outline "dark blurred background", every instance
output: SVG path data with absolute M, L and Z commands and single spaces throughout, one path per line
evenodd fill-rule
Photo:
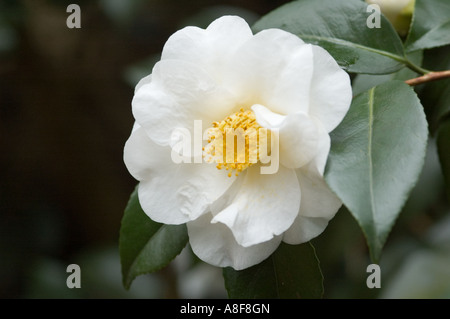
M 196 0 L 192 1 L 170 0 L 93 0 L 89 1 L 33 0 L 1 0 L 0 6 L 0 298 L 106 298 L 225 297 L 220 269 L 197 263 L 188 249 L 168 268 L 155 274 L 139 277 L 128 292 L 122 287 L 118 251 L 118 235 L 124 208 L 136 182 L 128 173 L 122 161 L 123 146 L 132 128 L 131 102 L 134 86 L 140 78 L 150 73 L 168 36 L 185 25 L 206 26 L 217 17 L 226 14 L 239 14 L 250 23 L 287 1 L 261 0 Z M 342 209 L 324 234 L 315 241 L 325 277 L 326 297 L 371 297 L 380 295 L 378 291 L 368 290 L 365 284 L 368 255 L 363 236 L 356 223 L 346 210 Z M 403 265 L 395 251 L 398 243 L 403 254 L 420 249 L 430 227 L 441 220 L 445 210 L 440 173 L 435 150 L 431 148 L 427 173 L 413 202 L 388 243 L 394 257 L 387 259 L 393 274 Z M 73 263 L 81 265 L 82 289 L 68 289 L 66 285 L 66 266 Z M 81 29 L 70 29 L 66 27 L 67 7 L 71 2 L 81 6 Z M 450 229 L 446 220 L 444 235 Z

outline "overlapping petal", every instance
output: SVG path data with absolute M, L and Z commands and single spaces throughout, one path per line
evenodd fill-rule
M 232 186 L 239 188 L 235 190 L 235 196 L 231 197 L 223 206 L 223 209 L 214 214 L 213 223 L 222 223 L 228 226 L 237 242 L 243 247 L 247 247 L 267 241 L 281 234 L 290 227 L 298 213 L 300 206 L 300 188 L 295 171 L 281 166 L 276 174 L 261 174 L 258 167 L 252 167 L 248 169 L 242 178 L 242 182 Z
M 163 49 L 161 60 L 170 59 L 180 60 L 194 63 L 201 68 L 219 83 L 230 66 L 230 58 L 241 45 L 253 37 L 252 31 L 244 19 L 236 16 L 225 16 L 211 23 L 206 30 L 195 27 L 187 27 L 178 31 L 171 36 L 166 43 Z
M 203 260 L 213 265 L 221 267 L 226 267 L 230 266 L 237 270 L 245 269 L 261 262 L 271 255 L 276 249 L 281 241 L 281 236 L 274 237 L 272 240 L 257 244 L 250 247 L 244 247 L 237 242 L 230 229 L 225 225 L 221 223 L 211 223 L 212 214 L 205 214 L 196 220 L 188 223 L 187 224 L 190 245 L 197 256 Z
M 194 219 L 207 212 L 210 205 L 226 192 L 234 181 L 234 177 L 223 179 L 223 173 L 216 169 L 215 165 L 209 164 L 175 164 L 171 158 L 171 148 L 167 146 L 159 146 L 148 137 L 143 129 L 138 127 L 132 133 L 125 146 L 124 159 L 126 165 L 131 174 L 140 181 L 138 192 L 140 203 L 147 215 L 155 221 L 167 224 L 182 224 Z
M 274 112 L 284 115 L 295 112 L 303 112 L 307 113 L 309 104 L 311 80 L 313 72 L 313 53 L 312 46 L 304 43 L 301 39 L 285 31 L 276 29 L 271 29 L 262 31 L 243 44 L 230 59 L 232 61 L 223 84 L 237 97 L 238 104 L 250 106 L 254 104 L 261 104 L 267 106 Z
M 279 147 L 280 163 L 289 168 L 299 168 L 314 160 L 319 170 L 323 170 L 329 150 L 329 134 L 321 127 L 320 123 L 309 117 L 307 114 L 298 112 L 283 116 L 273 112 L 267 108 L 261 105 L 255 105 L 251 107 L 255 114 L 257 122 L 263 127 L 267 128 L 279 134 L 279 145 L 273 145 L 273 147 Z
M 211 77 L 199 67 L 192 63 L 178 60 L 162 60 L 155 65 L 151 79 L 139 83 L 132 102 L 133 114 L 137 122 L 144 128 L 151 139 L 159 145 L 169 145 L 172 133 L 177 128 L 184 128 L 194 132 L 194 120 L 202 120 L 206 128 L 215 120 L 222 118 L 230 113 L 234 103 L 229 93 L 221 87 L 217 85 Z
M 335 194 L 331 191 L 325 182 L 322 175 L 315 169 L 314 164 L 310 164 L 309 167 L 305 167 L 296 171 L 302 194 L 302 200 L 299 213 L 292 225 L 284 234 L 283 241 L 290 244 L 299 244 L 308 241 L 322 233 L 328 224 L 328 221 L 332 219 L 342 204 Z
M 319 120 L 325 128 L 327 132 L 331 132 L 342 120 L 347 112 L 352 98 L 352 92 L 349 75 L 339 67 L 337 63 L 327 51 L 318 46 L 312 46 L 314 56 L 313 63 L 314 73 L 311 82 L 310 95 L 309 114 Z

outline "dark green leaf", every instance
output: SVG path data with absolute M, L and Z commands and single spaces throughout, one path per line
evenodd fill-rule
M 132 193 L 123 217 L 120 231 L 119 246 L 122 269 L 123 284 L 128 289 L 134 279 L 139 275 L 156 271 L 164 267 L 182 251 L 188 241 L 187 229 L 185 225 L 165 225 L 154 222 L 145 214 L 140 205 L 136 188 L 134 192 Z
M 311 243 L 307 243 L 295 246 L 282 243 L 275 253 L 265 261 L 248 269 L 237 271 L 231 268 L 224 268 L 223 272 L 225 281 L 225 285 L 230 298 L 321 298 L 323 295 L 323 278 L 314 248 Z
M 393 80 L 399 80 L 404 81 L 419 76 L 419 74 L 407 68 L 403 68 L 395 73 L 389 74 L 380 75 L 368 74 L 357 74 L 352 83 L 353 95 L 355 96 L 368 90 L 377 85 Z M 421 65 L 423 58 L 423 51 L 416 51 L 407 55 L 407 58 L 412 62 L 417 65 Z
M 415 8 L 414 12 L 412 25 L 407 39 L 405 43 L 406 50 L 409 52 L 421 49 L 427 49 L 450 44 L 450 1 L 446 0 L 416 0 Z
M 367 21 L 372 12 L 367 12 L 367 4 L 358 0 L 297 0 L 289 3 L 273 11 L 262 18 L 254 25 L 254 30 L 258 31 L 269 28 L 280 28 L 297 35 L 306 42 L 312 43 L 323 47 L 334 57 L 341 66 L 351 72 L 377 74 L 391 73 L 400 69 L 406 62 L 402 43 L 397 33 L 388 20 L 382 15 L 380 28 L 367 28 Z
M 341 199 L 361 226 L 371 252 L 372 259 L 377 262 L 386 239 L 412 188 L 415 184 L 423 166 L 428 135 L 427 124 L 423 110 L 419 100 L 411 87 L 400 81 L 390 81 L 361 94 L 354 98 L 349 111 L 341 124 L 331 134 L 332 144 L 325 176 L 329 185 Z
M 450 119 L 448 119 L 440 125 L 437 136 L 437 143 L 439 156 L 442 170 L 444 175 L 446 186 L 447 196 L 450 201 Z

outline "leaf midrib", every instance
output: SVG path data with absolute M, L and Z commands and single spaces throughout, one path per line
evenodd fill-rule
M 405 57 L 386 51 L 373 48 L 345 40 L 337 38 L 332 38 L 307 34 L 296 34 L 303 39 L 312 39 L 330 42 L 331 43 L 339 44 L 345 46 L 364 50 L 381 55 L 388 57 L 394 60 L 402 63 L 407 65 L 407 61 Z
M 372 213 L 370 216 L 372 224 L 376 233 L 376 228 L 374 215 L 376 214 L 376 209 L 374 191 L 373 186 L 374 182 L 373 171 L 373 157 L 372 153 L 373 135 L 373 127 L 374 117 L 373 113 L 374 103 L 374 96 L 375 88 L 372 88 L 369 92 L 369 99 L 368 103 L 369 109 L 369 114 L 368 137 L 368 149 L 369 181 L 369 185 L 370 201 Z

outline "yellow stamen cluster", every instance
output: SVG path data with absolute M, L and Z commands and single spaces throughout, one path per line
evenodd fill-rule
M 268 147 L 267 134 L 268 130 L 261 127 L 256 121 L 255 114 L 250 110 L 245 111 L 242 107 L 240 111 L 230 115 L 220 122 L 213 122 L 213 127 L 207 130 L 208 138 L 208 144 L 203 149 L 204 151 L 203 156 L 208 163 L 216 162 L 219 170 L 223 168 L 229 171 L 227 176 L 231 177 L 234 170 L 236 176 L 245 169 L 256 163 L 260 160 L 260 148 L 264 146 L 267 154 L 267 145 Z

